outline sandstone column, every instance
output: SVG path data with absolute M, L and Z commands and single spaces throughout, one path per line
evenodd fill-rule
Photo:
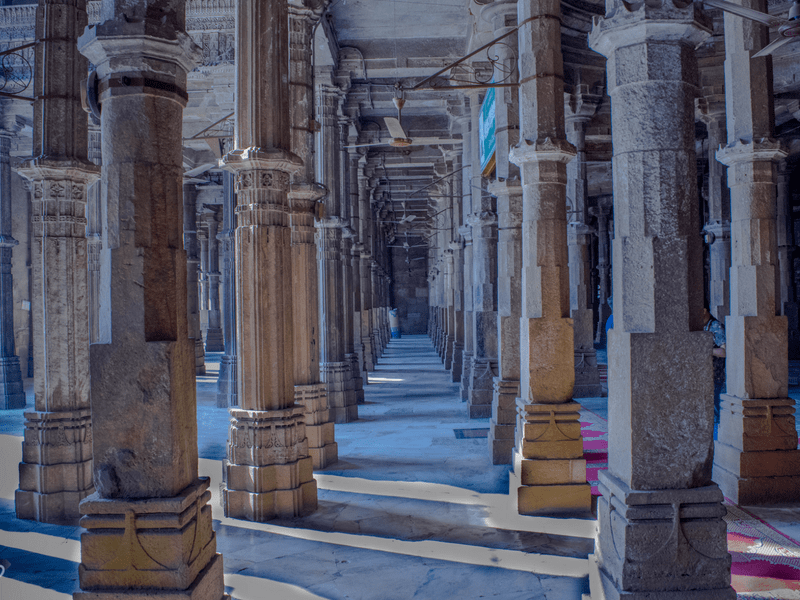
M 206 334 L 205 347 L 205 352 L 224 352 L 224 343 L 221 322 L 220 295 L 219 242 L 217 238 L 222 209 L 222 205 L 204 205 L 209 212 L 204 215 L 208 232 L 208 268 L 207 275 L 208 297 L 208 326 Z
M 726 168 L 716 159 L 716 150 L 726 143 L 725 127 L 724 102 L 711 105 L 703 116 L 708 132 L 709 164 L 708 187 L 708 220 L 703 229 L 713 236 L 709 248 L 710 270 L 709 293 L 709 309 L 713 316 L 723 322 L 730 309 L 729 277 L 731 262 L 730 199 L 726 178 Z
M 48 522 L 75 522 L 79 517 L 78 503 L 93 491 L 91 454 L 92 448 L 89 377 L 88 265 L 86 230 L 87 189 L 97 177 L 98 168 L 88 160 L 88 121 L 81 107 L 79 82 L 86 72 L 86 60 L 77 50 L 76 42 L 87 23 L 86 3 L 80 1 L 68 7 L 42 0 L 36 9 L 36 67 L 34 81 L 36 93 L 33 147 L 33 158 L 18 171 L 32 183 L 32 292 L 35 411 L 26 412 L 22 462 L 19 466 L 19 488 L 15 493 L 16 517 Z M 0 150 L 5 158 L 2 189 L 10 185 L 7 147 Z
M 90 343 L 97 343 L 105 340 L 105 336 L 101 336 L 101 305 L 108 302 L 103 293 L 103 275 L 101 267 L 104 258 L 103 247 L 104 229 L 101 199 L 101 192 L 102 184 L 97 180 L 88 190 L 87 205 L 87 231 L 86 235 L 88 246 L 88 293 L 89 337 Z M 102 161 L 101 139 L 99 124 L 95 125 L 90 123 L 89 134 L 88 159 L 96 165 L 100 165 Z
M 320 327 L 321 345 L 321 378 L 326 384 L 331 417 L 337 423 L 345 423 L 358 419 L 357 403 L 353 387 L 351 363 L 346 355 L 345 336 L 343 257 L 343 229 L 346 224 L 343 218 L 342 199 L 339 190 L 341 171 L 339 142 L 340 128 L 338 120 L 338 109 L 343 93 L 335 86 L 323 83 L 320 87 L 320 116 L 322 123 L 322 156 L 324 183 L 329 190 L 325 200 L 325 217 L 317 221 L 319 240 L 319 266 L 321 270 L 322 300 Z
M 218 600 L 224 597 L 222 556 L 216 553 L 207 478 L 198 478 L 194 351 L 187 324 L 187 258 L 182 246 L 182 164 L 181 131 L 187 76 L 201 54 L 185 32 L 185 7 L 182 1 L 143 0 L 134 4 L 109 0 L 103 4 L 103 23 L 86 30 L 79 42 L 82 52 L 97 67 L 103 148 L 103 188 L 115 241 L 110 250 L 111 288 L 111 335 L 107 344 L 93 344 L 90 351 L 95 493 L 81 502 L 82 560 L 79 570 L 81 592 L 74 594 L 75 600 L 140 599 L 162 596 Z
M 696 5 L 665 0 L 647 5 L 626 5 L 622 0 L 610 0 L 605 19 L 596 18 L 589 46 L 607 57 L 607 78 L 612 110 L 614 197 L 614 327 L 608 335 L 609 377 L 609 470 L 600 472 L 602 498 L 598 502 L 599 535 L 596 550 L 598 577 L 607 598 L 733 599 L 722 493 L 711 480 L 713 412 L 712 400 L 712 335 L 702 330 L 703 279 L 696 178 L 694 99 L 698 93 L 695 48 L 709 33 L 706 20 Z
M 294 328 L 294 390 L 296 403 L 304 407 L 306 433 L 310 453 L 314 469 L 321 469 L 337 461 L 337 446 L 334 440 L 334 425 L 330 416 L 326 386 L 320 379 L 320 339 L 319 288 L 315 234 L 315 218 L 317 203 L 325 194 L 325 189 L 314 182 L 313 135 L 311 124 L 314 103 L 312 82 L 311 33 L 320 13 L 305 9 L 300 2 L 289 4 L 290 34 L 290 97 L 292 130 L 291 149 L 303 162 L 303 168 L 293 174 L 289 196 L 292 210 L 291 219 L 291 257 Z
M 597 206 L 590 208 L 590 213 L 597 218 L 598 252 L 598 315 L 597 329 L 595 335 L 595 343 L 603 347 L 607 346 L 605 326 L 607 320 L 612 313 L 611 307 L 607 304 L 611 293 L 611 267 L 609 222 L 612 209 L 612 196 L 602 196 L 597 199 Z
M 197 228 L 196 207 L 197 191 L 195 183 L 183 183 L 183 245 L 187 258 L 187 313 L 189 336 L 193 340 L 195 351 L 195 375 L 205 375 L 205 355 L 202 337 L 200 320 L 199 279 L 199 250 L 197 236 Z
M 237 86 L 235 148 L 224 159 L 225 166 L 236 173 L 237 200 L 236 261 L 238 399 L 240 408 L 231 409 L 231 423 L 222 500 L 227 516 L 263 521 L 276 517 L 300 516 L 316 508 L 316 489 L 305 429 L 304 407 L 295 403 L 294 361 L 293 292 L 291 274 L 291 230 L 289 220 L 289 173 L 302 169 L 303 163 L 291 150 L 290 93 L 285 83 L 289 78 L 289 27 L 288 4 L 283 0 L 245 0 L 237 7 Z
M 590 503 L 590 488 L 585 482 L 585 465 L 577 404 L 572 399 L 574 376 L 574 351 L 572 322 L 570 318 L 566 210 L 566 163 L 574 157 L 575 151 L 565 138 L 562 58 L 560 36 L 560 3 L 556 0 L 518 0 L 520 68 L 520 144 L 510 152 L 510 160 L 520 166 L 523 194 L 522 249 L 522 317 L 520 322 L 521 396 L 517 401 L 516 445 L 513 455 L 514 472 L 510 480 L 511 493 L 517 497 L 519 512 L 523 514 L 588 510 Z
M 714 454 L 714 479 L 727 497 L 740 505 L 794 501 L 800 493 L 800 454 L 795 426 L 795 401 L 788 397 L 788 342 L 787 317 L 778 315 L 776 283 L 778 276 L 776 226 L 776 163 L 786 156 L 786 151 L 773 139 L 771 57 L 750 58 L 769 41 L 767 28 L 725 15 L 725 74 L 728 145 L 717 152 L 717 159 L 727 166 L 731 201 L 732 262 L 730 284 L 730 315 L 726 320 L 726 357 L 727 393 L 722 396 L 720 427 Z M 766 12 L 766 1 L 745 1 L 746 6 Z
M 9 152 L 10 140 L 6 135 L 0 135 L 0 409 L 15 409 L 24 408 L 26 404 L 19 359 L 15 349 L 13 312 L 13 279 L 11 269 L 12 248 L 19 242 L 12 237 L 11 198 L 11 173 Z
M 567 198 L 573 209 L 568 225 L 568 246 L 570 289 L 570 315 L 573 321 L 574 343 L 575 381 L 573 397 L 600 397 L 602 392 L 597 365 L 597 359 L 594 347 L 591 272 L 591 261 L 589 250 L 592 239 L 592 231 L 588 224 L 588 185 L 586 161 L 586 125 L 594 114 L 600 98 L 589 94 L 584 90 L 578 89 L 568 102 L 566 108 L 566 125 L 567 139 L 576 149 L 576 158 L 567 165 Z
M 497 291 L 497 226 L 496 201 L 482 190 L 480 168 L 478 123 L 481 105 L 476 94 L 471 99 L 471 117 L 472 211 L 466 222 L 472 229 L 472 278 L 471 287 L 473 298 L 472 315 L 473 351 L 469 382 L 468 409 L 470 418 L 490 417 L 491 413 L 494 378 L 498 372 Z
M 222 231 L 217 234 L 221 243 L 222 283 L 222 295 L 221 306 L 224 346 L 224 353 L 221 357 L 217 388 L 217 406 L 222 408 L 238 406 L 237 385 L 236 336 L 236 291 L 235 256 L 236 204 L 234 175 L 226 170 L 223 174 L 223 215 Z

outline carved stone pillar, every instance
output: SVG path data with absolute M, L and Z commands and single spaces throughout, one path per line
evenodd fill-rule
M 591 491 L 585 481 L 585 467 L 577 403 L 572 400 L 574 377 L 574 351 L 572 321 L 569 316 L 569 283 L 566 214 L 566 163 L 574 157 L 575 151 L 565 138 L 560 21 L 560 4 L 555 0 L 518 0 L 520 55 L 527 58 L 520 64 L 520 144 L 511 150 L 510 160 L 520 166 L 523 192 L 522 255 L 522 316 L 520 324 L 520 397 L 517 402 L 516 445 L 513 457 L 514 470 L 510 482 L 511 493 L 517 497 L 518 511 L 523 514 L 588 511 Z
M 97 179 L 98 168 L 88 160 L 88 127 L 86 115 L 81 108 L 79 82 L 86 70 L 86 60 L 77 51 L 76 42 L 87 23 L 86 4 L 80 2 L 68 7 L 42 0 L 37 7 L 36 26 L 37 47 L 34 86 L 41 92 L 35 103 L 36 115 L 33 138 L 33 157 L 18 172 L 31 181 L 32 261 L 32 291 L 35 411 L 26 412 L 22 462 L 19 466 L 19 488 L 15 493 L 16 517 L 54 523 L 78 521 L 80 501 L 93 491 L 92 472 L 92 441 L 89 380 L 88 264 L 86 230 L 86 208 L 88 187 Z M 0 186 L 4 198 L 10 185 L 7 137 L 0 139 Z M 65 125 L 71 127 L 71 135 L 63 135 Z
M 718 438 L 714 453 L 714 479 L 727 497 L 740 505 L 794 501 L 800 493 L 800 454 L 795 426 L 795 401 L 788 397 L 788 337 L 787 318 L 779 315 L 776 294 L 778 278 L 776 224 L 776 165 L 787 153 L 773 137 L 771 57 L 750 58 L 769 41 L 767 28 L 753 25 L 725 14 L 725 78 L 728 145 L 717 152 L 717 159 L 727 166 L 731 201 L 732 261 L 730 285 L 730 315 L 726 320 L 726 374 L 727 394 L 723 394 Z M 755 0 L 745 5 L 766 12 L 767 4 L 762 0 Z
M 192 183 L 183 183 L 183 245 L 187 258 L 187 313 L 189 332 L 189 337 L 193 339 L 195 360 L 195 375 L 205 375 L 205 354 L 201 331 L 199 289 L 199 266 L 200 262 L 197 235 L 196 203 L 197 197 L 196 185 Z
M 566 125 L 567 139 L 576 149 L 576 157 L 567 166 L 567 200 L 572 209 L 568 225 L 568 245 L 570 292 L 570 315 L 573 321 L 575 377 L 573 397 L 596 397 L 602 395 L 594 343 L 592 297 L 590 244 L 592 240 L 592 231 L 588 224 L 588 184 L 586 162 L 586 125 L 593 115 L 600 99 L 579 89 L 568 100 L 566 107 Z
M 462 401 L 467 401 L 469 394 L 469 384 L 471 380 L 472 362 L 474 351 L 474 332 L 472 315 L 473 303 L 472 285 L 473 277 L 472 261 L 473 249 L 472 227 L 467 222 L 468 216 L 465 212 L 464 218 L 465 224 L 458 229 L 464 241 L 463 258 L 464 265 L 463 270 L 463 277 L 464 293 L 463 298 L 464 312 L 464 344 L 462 364 L 462 373 L 460 391 Z
M 221 308 L 224 346 L 224 353 L 221 358 L 217 388 L 217 407 L 225 408 L 238 406 L 237 384 L 236 297 L 235 242 L 235 233 L 237 220 L 235 211 L 236 205 L 234 174 L 225 170 L 223 174 L 223 190 L 222 231 L 217 234 L 221 244 L 222 304 Z
M 199 59 L 199 51 L 185 32 L 185 6 L 181 1 L 143 0 L 134 4 L 110 1 L 104 5 L 103 22 L 86 30 L 79 42 L 80 51 L 97 67 L 102 115 L 104 190 L 114 242 L 111 246 L 111 334 L 107 344 L 93 344 L 90 349 L 95 493 L 82 500 L 80 587 L 75 600 L 142 599 L 157 595 L 218 600 L 224 596 L 222 556 L 216 553 L 207 478 L 198 478 L 197 437 L 193 346 L 187 323 L 186 255 L 181 246 L 182 116 L 186 98 L 186 75 Z
M 706 113 L 704 117 L 708 129 L 709 165 L 708 202 L 708 221 L 703 228 L 711 237 L 709 246 L 710 270 L 709 293 L 709 309 L 713 316 L 723 322 L 730 312 L 730 293 L 729 278 L 731 263 L 730 199 L 726 178 L 726 169 L 716 158 L 716 150 L 726 142 L 724 104 L 715 111 Z
M 198 289 L 199 295 L 199 318 L 201 334 L 198 338 L 202 346 L 204 354 L 204 338 L 207 336 L 209 311 L 209 242 L 208 228 L 205 219 L 201 217 L 197 221 L 197 237 L 199 248 L 199 267 L 198 271 L 199 275 Z
M 295 403 L 294 332 L 289 185 L 289 174 L 303 168 L 302 160 L 291 152 L 290 92 L 285 83 L 289 78 L 289 26 L 288 3 L 283 0 L 245 0 L 237 6 L 237 90 L 235 150 L 224 157 L 225 166 L 236 173 L 237 209 L 236 249 L 237 307 L 237 377 L 239 408 L 232 408 L 228 450 L 222 496 L 226 516 L 262 521 L 278 517 L 300 516 L 316 509 L 317 497 L 305 426 L 304 407 Z
M 696 177 L 694 97 L 698 94 L 695 48 L 709 33 L 708 24 L 698 5 L 666 1 L 648 5 L 626 5 L 622 0 L 612 0 L 607 6 L 607 17 L 595 20 L 589 46 L 607 57 L 607 78 L 612 107 L 614 158 L 614 326 L 608 336 L 609 384 L 609 470 L 600 472 L 599 527 L 595 581 L 601 584 L 606 598 L 701 599 L 735 599 L 730 583 L 730 556 L 727 551 L 722 492 L 711 480 L 713 412 L 712 399 L 712 335 L 702 329 L 702 260 Z
M 598 251 L 598 262 L 597 266 L 598 276 L 598 321 L 595 336 L 595 343 L 603 347 L 607 345 L 605 326 L 607 320 L 612 312 L 611 308 L 608 304 L 608 300 L 611 295 L 611 262 L 610 249 L 611 237 L 609 229 L 609 221 L 612 210 L 612 196 L 600 196 L 597 201 L 597 206 L 589 209 L 590 214 L 596 217 L 597 221 Z
M 11 268 L 12 249 L 19 242 L 12 237 L 11 198 L 11 175 L 9 151 L 10 139 L 5 135 L 0 135 L 0 409 L 17 409 L 26 407 L 26 400 L 23 385 L 19 358 L 16 353 L 14 334 L 13 307 L 13 280 Z
M 208 301 L 208 325 L 206 334 L 205 347 L 205 352 L 224 352 L 224 344 L 221 320 L 220 295 L 219 242 L 217 238 L 222 209 L 222 205 L 206 205 L 205 208 L 210 211 L 204 215 L 208 233 L 207 241 L 208 245 L 207 279 Z
M 88 297 L 89 337 L 90 343 L 97 343 L 103 341 L 106 336 L 101 335 L 101 314 L 104 308 L 107 313 L 108 299 L 104 297 L 103 284 L 104 279 L 101 267 L 103 260 L 103 242 L 104 232 L 101 193 L 102 186 L 101 182 L 97 181 L 88 189 L 87 204 L 87 213 L 88 271 Z M 101 137 L 99 125 L 89 125 L 88 159 L 94 164 L 99 166 L 102 161 L 101 148 Z M 101 309 L 101 303 L 106 305 Z
M 333 423 L 329 409 L 327 388 L 320 378 L 320 342 L 319 285 L 315 236 L 315 219 L 317 204 L 327 190 L 314 182 L 312 114 L 314 105 L 311 48 L 311 34 L 320 13 L 303 8 L 302 2 L 289 4 L 290 32 L 290 88 L 292 133 L 291 137 L 292 151 L 303 160 L 303 168 L 293 175 L 289 196 L 291 203 L 292 247 L 291 251 L 294 329 L 294 379 L 295 401 L 304 407 L 306 431 L 310 455 L 315 469 L 321 469 L 337 461 L 338 453 Z
M 777 281 L 778 289 L 776 298 L 778 303 L 778 312 L 787 317 L 788 335 L 788 353 L 789 359 L 796 359 L 800 354 L 800 313 L 796 298 L 794 273 L 795 239 L 793 229 L 792 198 L 790 182 L 791 171 L 787 160 L 781 160 L 777 166 L 777 224 L 778 266 L 779 277 Z

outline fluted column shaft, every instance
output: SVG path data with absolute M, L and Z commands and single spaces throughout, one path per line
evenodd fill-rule
M 79 516 L 79 502 L 94 490 L 92 479 L 89 370 L 88 247 L 86 236 L 86 206 L 89 186 L 97 179 L 98 168 L 88 160 L 88 121 L 81 108 L 78 82 L 86 70 L 86 59 L 77 52 L 76 40 L 87 23 L 86 4 L 80 2 L 68 7 L 42 0 L 37 7 L 36 29 L 35 110 L 36 115 L 33 142 L 33 158 L 18 171 L 31 181 L 32 253 L 32 303 L 35 411 L 26 413 L 23 459 L 15 500 L 17 517 L 49 522 L 75 522 Z M 7 146 L 0 151 L 3 156 L 1 188 L 10 186 Z
M 608 334 L 609 386 L 609 470 L 600 473 L 599 530 L 596 558 L 604 588 L 611 598 L 645 596 L 651 598 L 732 599 L 736 595 L 730 587 L 730 556 L 727 552 L 722 492 L 711 480 L 713 412 L 712 335 L 702 329 L 702 259 L 696 178 L 694 98 L 698 95 L 695 47 L 709 35 L 708 23 L 696 5 L 671 2 L 630 7 L 618 0 L 612 0 L 603 19 L 596 19 L 590 39 L 591 47 L 606 56 L 612 112 L 614 195 L 614 326 Z M 664 524 L 684 532 L 683 537 L 665 536 Z M 690 422 L 691 436 L 681 435 Z M 694 550 L 702 538 L 703 552 Z
M 795 401 L 788 397 L 788 329 L 786 316 L 781 316 L 776 295 L 779 279 L 776 201 L 777 165 L 787 153 L 773 137 L 771 57 L 752 58 L 752 54 L 768 43 L 767 27 L 751 25 L 725 15 L 725 70 L 727 145 L 717 152 L 717 158 L 728 167 L 728 183 L 730 188 L 732 252 L 730 278 L 730 314 L 726 319 L 726 376 L 727 394 L 722 395 L 719 433 L 714 453 L 714 478 L 726 496 L 741 505 L 793 501 L 800 493 L 800 457 L 795 429 Z M 767 6 L 762 0 L 746 0 L 743 5 L 765 13 Z

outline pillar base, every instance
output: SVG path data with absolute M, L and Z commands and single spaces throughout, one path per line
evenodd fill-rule
M 462 401 L 467 401 L 469 397 L 469 392 L 472 368 L 472 355 L 464 350 L 462 368 L 463 366 L 460 389 L 460 393 Z
M 295 402 L 304 407 L 305 427 L 309 453 L 311 457 L 314 470 L 323 469 L 338 461 L 338 447 L 335 441 L 335 431 L 334 424 L 331 420 L 328 406 L 326 386 L 322 383 L 295 386 Z
M 218 389 L 216 406 L 220 408 L 225 408 L 238 406 L 236 363 L 236 355 L 223 355 L 220 362 L 220 367 L 217 388 Z
M 223 333 L 221 328 L 209 328 L 206 333 L 205 352 L 225 352 Z
M 800 495 L 800 452 L 797 448 L 797 436 L 795 428 L 795 402 L 792 398 L 743 399 L 723 393 L 721 397 L 721 419 L 719 431 L 719 439 L 715 444 L 713 479 L 720 487 L 724 495 L 738 504 L 749 505 L 773 504 L 783 502 L 795 502 Z
M 205 375 L 206 370 L 205 365 L 205 358 L 204 345 L 202 340 L 202 338 L 195 339 L 195 375 Z
M 321 371 L 327 387 L 328 404 L 332 421 L 336 423 L 347 423 L 358 419 L 358 408 L 352 380 L 351 366 L 349 362 L 326 362 L 321 365 Z
M 575 373 L 575 382 L 572 394 L 573 398 L 582 398 L 599 397 L 603 396 L 603 391 L 600 379 L 597 365 L 596 350 L 593 348 L 589 349 L 576 350 L 574 355 Z
M 463 367 L 463 346 L 456 341 L 453 342 L 451 373 L 451 382 L 459 382 L 461 379 Z
M 498 367 L 496 359 L 484 358 L 479 358 L 475 357 L 472 361 L 472 367 L 470 373 L 469 391 L 468 398 L 468 410 L 470 419 L 477 418 L 487 418 L 491 416 L 491 410 L 493 391 L 493 383 Z
M 94 491 L 92 467 L 92 441 L 90 408 L 80 410 L 57 412 L 26 412 L 23 445 L 23 461 L 19 465 L 19 488 L 15 493 L 15 505 L 17 518 L 57 524 L 77 524 L 80 517 L 79 504 L 83 499 Z
M 586 463 L 583 457 L 583 446 L 579 418 L 580 405 L 574 401 L 561 404 L 529 404 L 522 398 L 517 398 L 516 445 L 513 454 L 513 471 L 510 477 L 510 493 L 518 498 L 518 510 L 520 514 L 571 514 L 591 511 L 591 488 L 586 482 Z
M 0 410 L 25 408 L 26 404 L 26 397 L 24 392 L 19 359 L 16 355 L 8 357 L 0 358 Z
M 637 600 L 735 600 L 737 594 L 730 586 L 731 558 L 727 551 L 726 525 L 723 517 L 726 513 L 720 488 L 714 485 L 699 488 L 645 491 L 632 490 L 623 482 L 605 470 L 599 473 L 601 496 L 598 501 L 598 533 L 596 550 L 598 562 L 595 567 L 600 577 L 589 578 L 599 580 L 602 590 L 592 589 L 593 598 Z
M 175 497 L 134 500 L 100 498 L 96 493 L 81 502 L 81 524 L 86 530 L 81 536 L 81 563 L 79 567 L 80 592 L 74 593 L 74 600 L 142 600 L 152 598 L 163 600 L 222 600 L 224 596 L 222 557 L 216 553 L 216 537 L 212 528 L 209 485 L 209 478 L 199 478 Z
M 494 378 L 492 409 L 489 436 L 489 447 L 492 458 L 493 464 L 512 464 L 512 453 L 515 443 L 516 398 L 519 394 L 519 381 Z
M 308 453 L 308 441 L 306 437 L 304 407 L 296 405 L 287 409 L 267 411 L 256 411 L 230 409 L 231 423 L 229 432 L 228 457 L 223 463 L 223 483 L 221 487 L 222 504 L 227 517 L 256 521 L 265 521 L 275 518 L 290 518 L 308 514 L 317 508 L 316 482 L 313 478 L 312 460 Z

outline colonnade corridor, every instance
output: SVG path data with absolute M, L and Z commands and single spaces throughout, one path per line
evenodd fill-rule
M 308 517 L 257 523 L 223 517 L 219 489 L 227 436 L 228 411 L 215 405 L 215 385 L 219 354 L 207 354 L 207 374 L 197 377 L 200 474 L 211 477 L 212 507 L 218 550 L 224 558 L 226 592 L 238 600 L 339 599 L 478 598 L 579 600 L 588 590 L 588 554 L 594 549 L 595 520 L 518 517 L 508 497 L 508 466 L 493 466 L 487 448 L 488 419 L 469 419 L 467 409 L 427 336 L 407 336 L 390 342 L 369 378 L 357 421 L 335 425 L 340 460 L 316 474 L 319 508 Z M 15 519 L 13 500 L 23 432 L 21 411 L 6 411 L 2 416 L 0 447 L 2 454 L 0 513 L 0 555 L 12 564 L 0 582 L 0 599 L 67 600 L 77 588 L 81 529 Z

